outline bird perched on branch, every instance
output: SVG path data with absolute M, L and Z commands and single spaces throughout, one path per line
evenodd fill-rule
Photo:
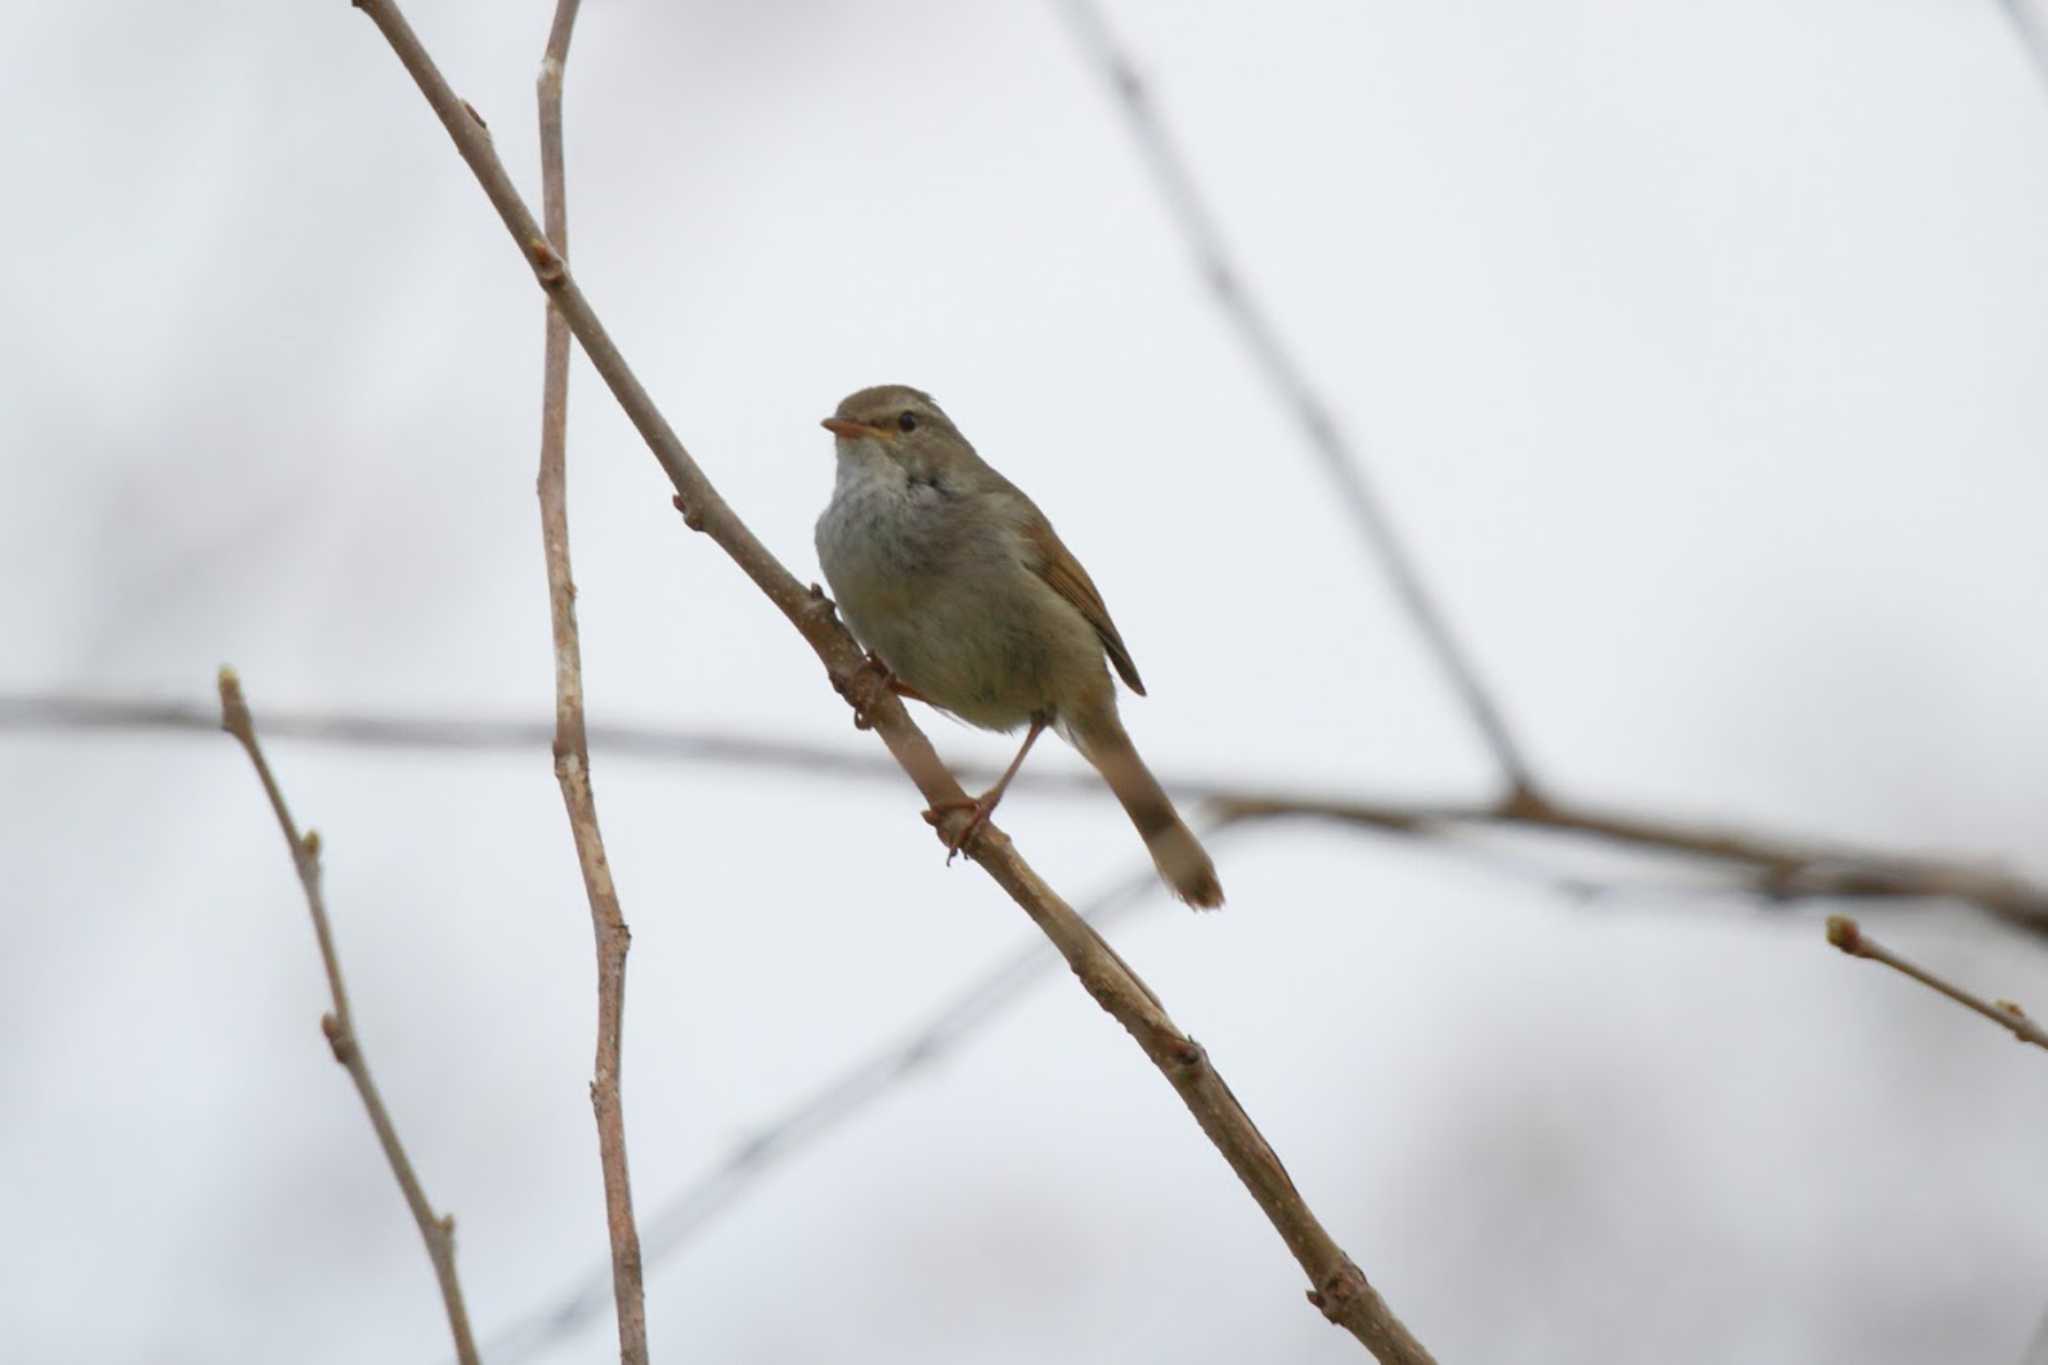
M 1146 694 L 1137 669 L 1095 585 L 1032 500 L 986 463 L 929 395 L 905 385 L 866 388 L 847 397 L 823 424 L 836 437 L 837 473 L 831 501 L 816 524 L 816 547 L 842 617 L 871 656 L 876 682 L 947 711 L 975 726 L 1003 732 L 1029 727 L 1016 757 L 990 791 L 963 805 L 972 816 L 949 843 L 949 861 L 984 825 L 1041 732 L 1053 727 L 1097 768 L 1132 820 L 1165 881 L 1184 902 L 1201 909 L 1221 906 L 1224 896 L 1212 862 L 1137 753 L 1120 720 L 1110 665 L 1135 694 Z

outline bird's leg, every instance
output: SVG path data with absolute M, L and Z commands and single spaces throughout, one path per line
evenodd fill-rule
M 957 836 L 946 840 L 948 849 L 948 865 L 988 821 L 1039 735 L 1049 726 L 1051 716 L 1041 713 L 1032 717 L 1027 735 L 1015 757 L 995 784 L 978 798 L 955 800 L 936 804 L 924 813 L 925 819 L 936 826 L 943 815 L 953 810 L 968 809 L 973 813 Z
M 840 690 L 855 709 L 855 728 L 865 730 L 873 727 L 869 712 L 884 690 L 911 700 L 928 701 L 923 695 L 899 680 L 879 657 L 870 650 Z

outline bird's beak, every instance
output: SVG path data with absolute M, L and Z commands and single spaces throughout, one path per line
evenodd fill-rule
M 822 420 L 821 425 L 836 436 L 847 439 L 859 439 L 865 437 L 877 437 L 884 434 L 881 429 L 847 419 L 833 417 Z

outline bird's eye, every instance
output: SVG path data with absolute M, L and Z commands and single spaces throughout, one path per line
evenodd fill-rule
M 906 410 L 900 414 L 897 423 L 900 431 L 906 433 L 913 431 L 918 425 L 917 417 L 913 412 Z

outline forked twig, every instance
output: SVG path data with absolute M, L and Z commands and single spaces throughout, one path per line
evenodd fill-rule
M 320 1021 L 335 1060 L 344 1067 L 359 1093 L 379 1141 L 424 1240 L 440 1288 L 458 1358 L 462 1365 L 476 1365 L 478 1358 L 454 1261 L 454 1217 L 436 1215 L 412 1166 L 370 1072 L 354 1024 L 321 885 L 320 840 L 315 830 L 300 834 L 257 739 L 251 715 L 235 671 L 224 667 L 218 675 L 222 727 L 242 745 L 254 768 L 286 840 L 306 898 L 331 995 L 332 1008 Z
M 1219 790 L 1209 794 L 1215 808 L 1248 817 L 1289 817 L 1327 820 L 1414 835 L 1443 834 L 1456 829 L 1521 829 L 1574 837 L 1724 865 L 1745 874 L 1744 889 L 1765 899 L 1792 900 L 1825 897 L 1883 900 L 1946 899 L 1970 903 L 1998 918 L 2036 934 L 2048 933 L 2048 887 L 1980 863 L 1929 857 L 1904 856 L 1766 831 L 1707 825 L 1675 817 L 1627 812 L 1539 794 L 1523 794 L 1492 805 L 1431 805 L 1239 793 Z

